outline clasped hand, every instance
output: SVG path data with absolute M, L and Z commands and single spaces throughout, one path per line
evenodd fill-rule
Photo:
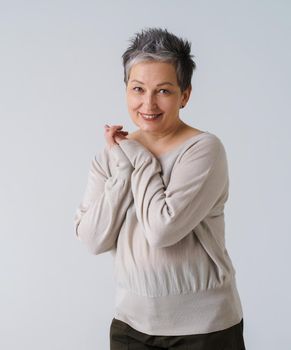
M 116 144 L 119 144 L 120 141 L 128 138 L 125 136 L 129 133 L 126 131 L 124 131 L 120 130 L 124 127 L 121 125 L 114 125 L 110 126 L 106 124 L 105 123 L 104 129 L 105 127 L 105 133 L 104 133 L 106 140 L 106 141 L 110 148 Z

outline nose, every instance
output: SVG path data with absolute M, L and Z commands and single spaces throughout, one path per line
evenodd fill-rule
M 155 98 L 154 94 L 148 93 L 146 94 L 144 94 L 143 100 L 144 112 L 150 112 L 154 110 L 155 110 L 156 106 L 157 106 L 156 102 L 156 98 Z

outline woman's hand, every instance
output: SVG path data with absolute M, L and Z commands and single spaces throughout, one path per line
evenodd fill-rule
M 110 148 L 116 144 L 117 144 L 122 140 L 127 139 L 126 135 L 129 133 L 126 131 L 124 131 L 120 130 L 124 127 L 121 125 L 114 125 L 110 126 L 106 124 L 105 123 L 104 129 L 105 127 L 105 135 L 106 141 Z

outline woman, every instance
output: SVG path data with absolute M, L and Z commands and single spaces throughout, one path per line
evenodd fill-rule
M 136 35 L 123 55 L 124 73 L 128 110 L 132 120 L 138 128 L 135 132 L 128 134 L 121 125 L 105 126 L 106 147 L 92 160 L 86 191 L 75 217 L 75 233 L 94 255 L 109 251 L 115 256 L 116 296 L 116 307 L 110 330 L 110 349 L 148 349 L 245 350 L 243 335 L 243 315 L 241 302 L 236 286 L 235 271 L 225 246 L 224 225 L 224 205 L 228 197 L 228 170 L 225 149 L 220 139 L 212 133 L 194 128 L 180 119 L 179 110 L 187 104 L 191 91 L 191 79 L 195 64 L 190 55 L 190 44 L 164 29 L 150 28 Z

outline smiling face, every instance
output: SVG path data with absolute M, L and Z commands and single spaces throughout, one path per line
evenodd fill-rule
M 189 98 L 191 91 L 191 87 L 182 93 L 178 84 L 176 74 L 175 67 L 169 63 L 153 61 L 155 62 L 141 62 L 134 65 L 131 69 L 128 83 L 126 89 L 126 94 L 128 111 L 133 121 L 139 128 L 143 132 L 150 132 L 153 134 L 160 135 L 174 131 L 181 123 L 179 116 L 179 112 L 181 105 L 185 105 Z M 141 114 L 162 114 L 157 118 L 151 119 L 147 119 Z

